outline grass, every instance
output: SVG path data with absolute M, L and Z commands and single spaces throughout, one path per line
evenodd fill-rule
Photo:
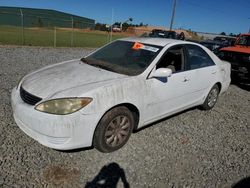
M 77 30 L 75 29 L 73 33 L 73 47 L 89 47 L 94 48 L 99 47 L 107 43 L 109 39 L 108 33 L 104 32 L 94 31 L 89 31 Z M 55 35 L 54 28 L 48 29 L 50 28 L 24 28 L 24 45 L 35 46 L 54 46 L 54 37 Z M 21 27 L 4 26 L 0 26 L 0 44 L 5 44 L 22 45 L 22 31 Z M 59 28 L 61 29 L 56 29 L 56 47 L 71 47 L 71 39 L 72 33 L 70 29 L 63 29 Z M 112 38 L 114 40 L 121 38 L 126 36 L 119 34 L 114 34 Z

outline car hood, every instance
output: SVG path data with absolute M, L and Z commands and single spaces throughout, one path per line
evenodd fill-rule
M 28 92 L 32 94 L 41 98 L 46 98 L 63 91 L 82 86 L 87 85 L 95 84 L 109 81 L 114 80 L 120 79 L 129 76 L 119 74 L 102 69 L 91 66 L 84 63 L 79 60 L 70 61 L 61 63 L 41 69 L 25 77 L 22 83 L 22 87 Z
M 250 54 L 250 47 L 246 46 L 243 46 L 237 45 L 235 46 L 222 48 L 220 51 L 224 51 L 237 52 Z

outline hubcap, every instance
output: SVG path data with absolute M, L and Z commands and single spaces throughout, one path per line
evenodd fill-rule
M 209 107 L 213 107 L 215 104 L 217 100 L 218 94 L 218 93 L 217 89 L 214 89 L 209 93 L 208 98 L 208 105 Z
M 107 127 L 106 131 L 105 132 L 105 140 L 106 144 L 112 147 L 115 147 L 121 145 L 126 139 L 129 134 L 130 129 L 131 125 L 131 124 L 129 120 L 126 116 L 117 116 L 111 121 Z

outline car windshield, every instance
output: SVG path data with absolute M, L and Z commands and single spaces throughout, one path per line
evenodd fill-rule
M 220 41 L 221 42 L 229 40 L 228 39 L 224 37 L 216 37 L 215 36 L 214 41 Z
M 245 35 L 241 35 L 243 36 L 240 36 L 236 43 L 236 45 L 241 45 L 250 46 L 250 36 Z
M 138 75 L 142 73 L 151 63 L 158 54 L 161 51 L 162 47 L 153 45 L 144 44 L 137 42 L 120 41 L 116 41 L 104 47 L 87 57 L 82 59 L 82 61 L 90 65 L 94 66 L 110 71 L 131 76 Z

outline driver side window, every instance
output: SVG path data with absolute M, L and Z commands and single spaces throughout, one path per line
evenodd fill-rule
M 172 47 L 168 50 L 167 51 L 162 57 L 156 66 L 156 69 L 161 68 L 167 68 L 171 69 L 173 73 L 180 72 L 185 70 L 184 57 L 184 50 L 183 46 L 176 46 Z

